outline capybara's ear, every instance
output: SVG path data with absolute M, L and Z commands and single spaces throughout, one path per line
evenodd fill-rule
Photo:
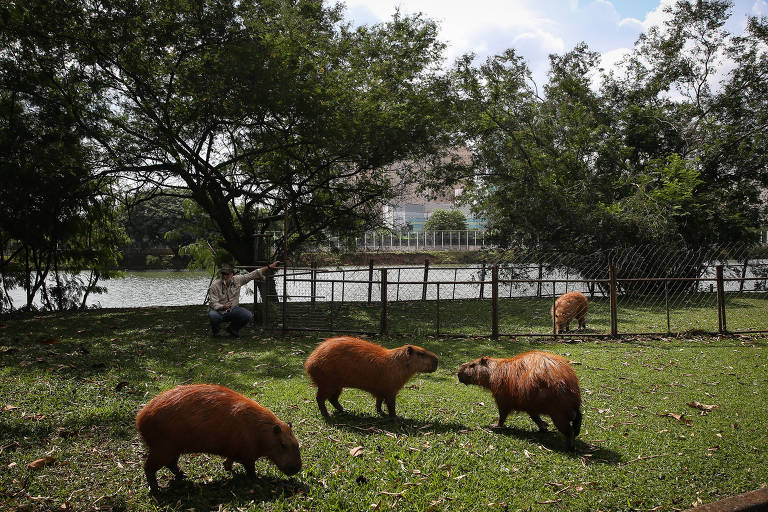
M 487 366 L 488 361 L 488 357 L 487 356 L 483 356 L 480 360 L 480 364 L 483 366 Z
M 274 434 L 276 435 L 280 435 L 281 431 L 280 425 L 278 424 L 274 424 L 273 429 Z
M 414 351 L 412 346 L 408 345 L 407 348 L 406 353 L 407 351 L 407 355 L 412 355 Z
M 290 422 L 286 423 L 288 424 L 289 428 L 292 428 L 292 423 Z

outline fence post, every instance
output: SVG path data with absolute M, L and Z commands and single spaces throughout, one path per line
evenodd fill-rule
M 557 340 L 558 329 L 557 331 L 556 312 L 556 301 L 557 297 L 556 292 L 556 280 L 552 280 L 552 306 L 551 311 L 552 321 L 553 335 L 553 339 Z
M 334 306 L 335 284 L 335 279 L 331 281 L 331 292 L 330 309 L 329 313 L 330 317 L 330 330 L 333 331 L 334 329 Z
M 381 313 L 380 334 L 384 335 L 387 334 L 387 269 L 382 268 L 380 271 L 380 283 L 381 291 L 380 289 L 381 301 Z
M 369 275 L 368 292 L 367 303 L 370 304 L 372 299 L 372 295 L 373 273 L 373 269 L 374 263 L 373 259 L 369 259 Z
M 667 330 L 667 334 L 671 334 L 670 313 L 669 290 L 669 281 L 665 279 L 665 298 L 666 316 Z
M 429 269 L 430 262 L 428 258 L 425 258 L 424 267 L 424 276 L 423 281 L 422 300 L 426 300 L 427 296 L 427 288 Z
M 749 260 L 745 258 L 744 264 L 742 270 L 740 283 L 739 288 L 739 292 L 743 292 L 744 282 L 745 278 Z
M 543 266 L 542 262 L 538 262 L 538 274 L 537 281 L 538 279 L 537 293 L 537 297 L 541 297 L 542 293 L 542 282 L 543 270 Z
M 725 310 L 725 300 L 723 274 L 723 265 L 717 265 L 716 267 L 717 299 L 718 313 L 719 333 L 723 333 L 727 332 L 727 328 Z
M 615 266 L 610 266 L 609 270 L 610 292 L 610 323 L 611 337 L 617 337 L 618 333 L 617 310 L 617 291 L 616 268 Z
M 287 325 L 287 303 L 288 299 L 287 294 L 287 269 L 288 268 L 284 267 L 283 274 L 283 292 L 282 309 L 281 307 L 282 313 L 282 331 L 285 332 Z
M 436 335 L 440 337 L 440 284 L 439 281 L 436 285 Z
M 317 274 L 317 262 L 313 261 L 311 265 L 310 276 L 310 285 L 311 305 L 311 309 L 314 310 L 316 306 Z
M 486 275 L 486 265 L 484 261 L 482 264 L 481 270 L 480 281 L 480 292 L 479 297 L 481 300 L 484 296 L 484 287 Z
M 492 336 L 493 339 L 497 339 L 499 335 L 499 330 L 498 299 L 498 265 L 494 264 L 492 267 Z

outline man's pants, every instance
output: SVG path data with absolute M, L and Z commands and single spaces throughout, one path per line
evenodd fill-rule
M 229 311 L 220 312 L 213 309 L 208 309 L 208 316 L 211 324 L 211 328 L 214 335 L 218 334 L 222 322 L 229 322 L 230 324 L 227 330 L 236 336 L 240 329 L 244 326 L 253 318 L 253 314 L 245 308 L 240 306 L 236 306 Z

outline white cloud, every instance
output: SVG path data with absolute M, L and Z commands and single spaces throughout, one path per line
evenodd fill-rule
M 515 48 L 527 61 L 537 82 L 541 85 L 546 78 L 549 54 L 568 51 L 581 41 L 587 42 L 590 49 L 601 52 L 606 68 L 617 61 L 616 56 L 624 53 L 633 46 L 638 36 L 652 26 L 660 24 L 670 16 L 663 12 L 664 7 L 673 5 L 675 0 L 477 0 L 470 2 L 460 2 L 441 0 L 344 0 L 349 10 L 349 17 L 357 23 L 381 22 L 389 19 L 398 7 L 403 14 L 420 12 L 439 23 L 441 40 L 447 43 L 446 62 L 449 66 L 456 57 L 468 52 L 474 52 L 480 60 L 502 52 L 508 48 Z M 734 0 L 734 16 L 727 27 L 733 31 L 742 31 L 747 14 L 768 14 L 768 0 Z

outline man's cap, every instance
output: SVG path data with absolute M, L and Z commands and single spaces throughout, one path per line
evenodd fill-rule
M 220 269 L 220 273 L 234 273 L 234 269 L 232 265 L 227 264 L 223 264 Z

